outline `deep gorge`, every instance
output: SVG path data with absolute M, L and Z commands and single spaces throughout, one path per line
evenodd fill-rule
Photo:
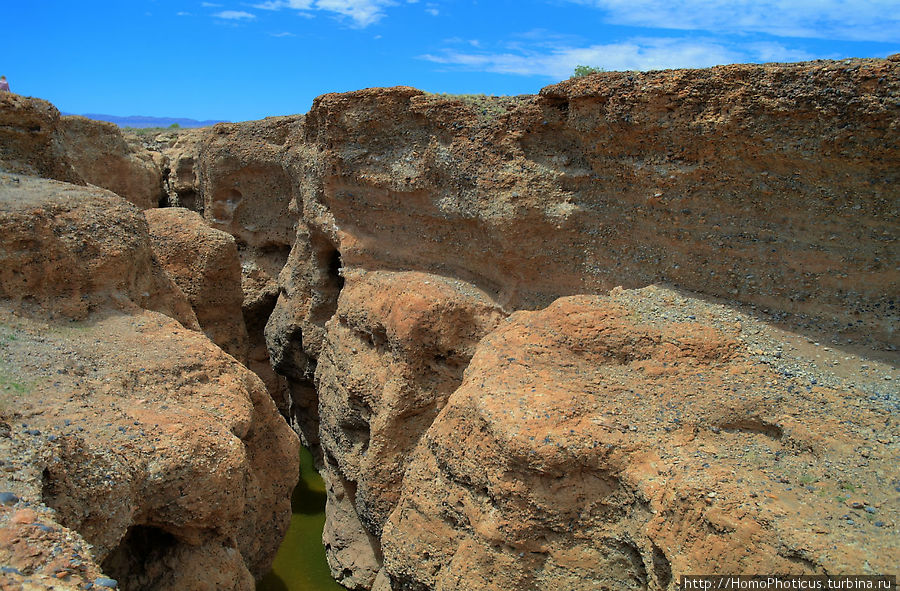
M 40 509 L 19 524 L 20 504 L 5 506 L 0 531 L 41 549 L 47 541 L 25 526 L 39 522 L 92 544 L 95 559 L 66 567 L 74 585 L 113 573 L 125 589 L 250 588 L 266 574 L 288 525 L 299 438 L 325 481 L 325 550 L 333 578 L 349 589 L 675 589 L 680 575 L 705 572 L 890 573 L 897 537 L 897 324 L 900 139 L 900 60 L 883 60 L 723 66 L 705 70 L 603 73 L 559 83 L 526 97 L 441 97 L 402 87 L 323 95 L 308 113 L 140 138 L 124 136 L 112 125 L 63 116 L 40 100 L 4 94 L 0 111 L 3 335 L 2 419 L 10 428 L 8 489 Z M 53 578 L 61 567 L 48 558 L 32 560 L 26 570 Z

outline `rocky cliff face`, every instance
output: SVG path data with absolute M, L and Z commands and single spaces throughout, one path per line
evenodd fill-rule
M 165 275 L 139 291 L 142 307 L 180 318 L 183 327 L 200 328 L 261 376 L 277 407 L 312 449 L 329 487 L 325 544 L 335 578 L 351 589 L 674 589 L 679 575 L 704 572 L 888 572 L 897 549 L 897 411 L 898 171 L 900 167 L 900 59 L 716 67 L 706 70 L 600 74 L 547 87 L 539 95 L 509 98 L 439 97 L 402 87 L 321 96 L 306 115 L 218 126 L 147 144 L 167 183 L 168 203 L 193 209 L 202 216 L 163 211 L 146 214 Z M 272 535 L 255 516 L 214 534 L 211 548 L 237 547 L 250 571 L 264 564 L 268 546 L 254 549 L 243 532 Z M 35 162 L 29 172 L 49 175 L 67 149 L 34 132 L 28 161 L 20 140 L 5 140 L 4 162 Z M 46 287 L 27 274 L 8 277 L 4 297 L 20 306 L 50 302 Z M 67 313 L 89 314 L 98 290 L 66 288 Z M 239 304 L 247 341 L 237 326 L 221 328 Z M 215 231 L 230 234 L 240 263 L 240 304 L 232 244 Z M 192 239 L 209 246 L 188 257 L 179 254 Z M 285 444 L 247 456 L 284 457 Z M 274 484 L 258 497 L 278 507 Z M 131 548 L 160 533 L 138 530 Z
M 81 185 L 89 183 L 112 191 L 143 209 L 158 207 L 164 196 L 161 162 L 135 142 L 128 142 L 114 124 L 91 120 L 78 116 L 62 116 L 54 106 L 44 101 L 5 92 L 0 98 L 0 163 L 4 170 L 63 181 Z
M 298 393 L 307 441 L 322 444 L 323 466 L 331 486 L 325 538 L 335 575 L 351 588 L 568 588 L 575 579 L 613 588 L 626 579 L 637 587 L 668 588 L 675 575 L 719 563 L 747 573 L 759 567 L 786 568 L 795 557 L 810 573 L 851 568 L 828 554 L 800 551 L 780 527 L 761 531 L 751 559 L 731 563 L 732 546 L 682 540 L 662 545 L 651 532 L 691 526 L 705 532 L 707 498 L 689 486 L 684 507 L 656 506 L 672 516 L 618 523 L 612 514 L 591 522 L 590 528 L 637 527 L 608 537 L 567 533 L 558 514 L 585 511 L 605 497 L 603 482 L 618 490 L 615 479 L 588 477 L 572 498 L 549 493 L 525 513 L 497 508 L 507 490 L 478 480 L 486 462 L 511 481 L 509 487 L 567 489 L 567 459 L 535 477 L 502 447 L 497 465 L 475 441 L 493 430 L 516 429 L 516 414 L 497 411 L 497 425 L 453 421 L 440 445 L 427 424 L 438 411 L 466 392 L 433 397 L 429 414 L 419 414 L 417 382 L 436 394 L 448 387 L 433 381 L 434 361 L 397 364 L 392 312 L 375 304 L 381 295 L 355 296 L 358 271 L 388 273 L 406 289 L 422 281 L 400 273 L 426 273 L 436 285 L 449 278 L 479 292 L 499 317 L 519 309 L 539 309 L 561 296 L 666 283 L 708 297 L 718 297 L 830 344 L 894 349 L 896 343 L 897 227 L 898 62 L 874 60 L 791 65 L 731 66 L 699 71 L 603 74 L 546 88 L 539 96 L 508 99 L 439 98 L 409 88 L 377 89 L 320 97 L 303 121 L 303 142 L 285 149 L 281 166 L 299 176 L 300 226 L 267 334 L 272 357 Z M 712 387 L 700 393 L 678 390 L 675 399 L 698 396 L 731 410 L 729 420 L 696 419 L 690 424 L 741 433 L 777 431 L 779 423 Z M 847 398 L 895 395 L 891 382 L 874 382 L 863 392 L 857 375 L 835 387 Z M 459 479 L 459 495 L 479 495 L 478 507 L 494 517 L 467 515 L 445 495 L 452 479 Z M 445 338 L 458 366 L 466 367 L 472 350 L 452 331 Z M 735 475 L 764 469 L 759 456 L 737 454 Z M 650 500 L 649 493 L 631 491 L 636 501 L 610 501 L 620 515 Z M 509 524 L 516 535 L 478 533 L 481 519 Z M 667 400 L 650 396 L 644 421 L 665 413 Z M 462 463 L 426 459 L 439 445 Z M 627 453 L 620 464 L 599 465 L 601 474 L 631 469 Z M 398 507 L 396 481 L 408 481 L 410 498 Z M 817 514 L 822 498 L 808 495 L 796 502 Z M 893 533 L 870 545 L 873 553 L 896 542 Z M 542 437 L 552 433 L 558 420 L 545 413 Z M 888 419 L 890 435 L 876 446 L 895 445 L 896 425 Z M 707 462 L 680 465 L 693 479 Z M 273 132 L 275 122 L 257 122 L 259 136 Z M 581 435 L 591 442 L 603 440 L 583 423 Z M 428 518 L 404 521 L 422 503 Z M 522 528 L 546 508 L 548 522 Z M 444 541 L 433 549 L 422 540 L 431 532 Z M 776 546 L 783 559 L 762 560 Z M 819 462 L 844 462 L 822 451 Z M 309 402 L 311 375 L 319 404 Z M 719 312 L 707 312 L 707 322 L 722 320 Z M 561 535 L 559 548 L 542 539 Z M 372 350 L 392 353 L 374 362 Z M 555 560 L 583 565 L 554 568 Z M 824 381 L 821 365 L 810 379 Z M 525 547 L 540 553 L 526 561 Z M 637 448 L 641 437 L 627 430 Z M 412 465 L 405 454 L 417 447 Z M 523 399 L 526 409 L 542 403 Z M 611 580 L 595 578 L 609 569 Z M 755 374 L 749 383 L 767 383 Z
M 796 357 L 789 353 L 767 361 L 753 350 L 772 351 L 779 340 L 773 330 L 720 307 L 692 300 L 667 289 L 649 287 L 638 291 L 616 289 L 611 297 L 579 296 L 559 299 L 542 312 L 517 312 L 479 344 L 461 385 L 427 431 L 404 477 L 401 499 L 382 532 L 386 578 L 380 589 L 670 589 L 680 574 L 701 572 L 822 574 L 889 571 L 898 546 L 897 534 L 884 524 L 898 522 L 889 477 L 896 441 L 895 406 L 872 400 L 846 383 L 820 384 L 795 370 Z M 848 490 L 855 492 L 843 502 L 832 500 Z
M 38 581 L 38 588 L 80 588 L 110 574 L 126 589 L 253 589 L 253 580 L 267 571 L 290 517 L 289 494 L 297 479 L 297 440 L 276 409 L 261 380 L 199 332 L 208 326 L 206 308 L 187 298 L 158 261 L 146 220 L 139 210 L 108 191 L 4 173 L 0 182 L 0 223 L 2 227 L 0 290 L 0 385 L 0 439 L 4 469 L 0 488 L 13 494 L 0 510 L 4 586 Z M 201 255 L 216 248 L 200 235 L 193 244 Z M 235 274 L 239 263 L 230 236 Z

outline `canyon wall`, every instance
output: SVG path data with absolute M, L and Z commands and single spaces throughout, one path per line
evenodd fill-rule
M 216 126 L 130 146 L 137 161 L 157 164 L 165 204 L 194 209 L 148 212 L 154 264 L 126 299 L 179 320 L 195 339 L 205 335 L 260 377 L 276 407 L 311 449 L 328 487 L 325 546 L 334 577 L 350 589 L 673 589 L 681 573 L 766 571 L 817 574 L 888 572 L 898 550 L 896 380 L 900 143 L 900 55 L 881 60 L 723 66 L 704 70 L 602 73 L 561 83 L 525 97 L 438 96 L 403 87 L 323 95 L 307 114 Z M 50 106 L 35 102 L 10 105 L 21 112 L 0 130 L 3 168 L 14 172 L 100 185 L 66 151 L 89 140 L 70 138 L 83 122 L 60 123 Z M 279 484 L 243 498 L 268 516 L 284 514 L 276 495 L 293 477 L 273 464 L 291 450 L 253 386 L 246 393 L 274 433 L 243 440 L 252 467 L 256 456 Z M 249 572 L 259 575 L 282 523 L 263 528 L 257 515 L 212 536 L 214 549 L 237 547 Z M 5 299 L 24 309 L 61 298 L 38 280 L 13 276 Z M 102 288 L 65 290 L 66 313 L 80 320 L 108 306 L 91 303 Z M 165 533 L 194 548 L 203 544 L 154 519 L 128 538 L 132 550 Z M 62 522 L 96 544 L 82 522 Z M 184 257 L 192 240 L 204 246 Z
M 200 332 L 209 326 L 204 308 L 187 297 L 161 265 L 143 212 L 108 190 L 4 173 L 0 179 L 0 269 L 0 322 L 3 356 L 0 366 L 3 464 L 2 489 L 14 493 L 0 510 L 5 578 L 81 587 L 81 583 L 98 581 L 100 568 L 127 589 L 253 589 L 254 578 L 266 573 L 290 518 L 290 493 L 297 480 L 297 439 L 277 411 L 261 380 Z M 232 246 L 232 267 L 239 278 L 232 237 L 224 235 Z M 195 239 L 192 248 L 212 239 Z
M 719 298 L 818 341 L 893 351 L 897 344 L 897 172 L 900 168 L 899 62 L 874 60 L 790 65 L 734 66 L 692 71 L 602 74 L 545 88 L 538 96 L 505 99 L 436 97 L 410 88 L 376 89 L 319 97 L 303 120 L 303 149 L 287 148 L 282 167 L 301 179 L 295 191 L 300 227 L 267 332 L 271 358 L 301 396 L 305 441 L 320 446 L 329 495 L 325 542 L 337 580 L 356 589 L 508 589 L 603 588 L 670 588 L 678 574 L 703 570 L 837 572 L 860 567 L 791 537 L 798 503 L 817 525 L 847 512 L 844 505 L 821 511 L 823 489 L 841 499 L 840 485 L 816 472 L 822 463 L 851 463 L 852 455 L 766 436 L 791 430 L 783 408 L 762 411 L 752 399 L 738 403 L 717 387 L 687 388 L 690 378 L 664 374 L 675 400 L 696 399 L 729 409 L 729 417 L 681 416 L 673 431 L 662 430 L 667 402 L 642 381 L 643 365 L 622 378 L 649 401 L 626 427 L 661 420 L 657 436 L 625 429 L 623 453 L 597 450 L 606 437 L 592 425 L 613 411 L 561 410 L 540 416 L 522 448 L 505 441 L 523 428 L 513 408 L 480 409 L 496 382 L 467 387 L 474 344 L 510 312 L 543 308 L 561 296 L 664 284 L 707 298 Z M 746 514 L 747 558 L 738 558 L 733 543 L 717 545 L 718 515 L 742 515 L 748 498 L 730 498 L 726 506 L 707 501 L 725 493 L 701 484 L 720 470 L 768 496 L 793 525 L 773 524 L 768 514 Z M 734 466 L 722 454 L 694 465 L 653 461 L 655 470 L 671 471 L 674 479 L 642 475 L 644 451 L 684 437 L 710 428 L 735 439 Z M 819 467 L 791 479 L 789 498 L 743 475 L 766 469 L 769 447 L 755 456 L 753 445 L 771 442 L 797 449 L 798 460 Z M 850 542 L 828 527 L 822 537 L 870 559 L 897 544 L 896 532 L 875 528 Z M 870 418 L 854 417 L 848 439 L 862 446 L 866 422 L 884 423 L 889 434 L 878 447 L 882 479 L 895 472 L 885 463 L 897 441 L 896 424 L 875 407 Z M 832 382 L 839 403 L 897 392 L 878 377 Z M 732 355 L 759 361 L 760 350 L 741 345 L 727 355 L 706 359 L 711 375 L 745 371 L 731 366 Z M 443 327 L 444 310 L 455 310 L 462 333 L 441 328 L 441 346 L 418 324 Z M 788 407 L 807 408 L 794 383 L 779 383 L 776 394 Z M 598 345 L 587 343 L 557 352 L 563 366 Z M 575 378 L 567 373 L 540 382 L 552 392 Z M 885 502 L 894 492 L 882 481 L 865 488 Z M 754 374 L 736 390 L 766 383 L 768 373 Z M 554 439 L 561 422 L 574 431 L 572 442 Z M 543 399 L 517 399 L 520 408 L 542 408 Z M 797 477 L 821 485 L 798 495 Z M 274 122 L 257 122 L 259 136 L 274 133 Z M 701 325 L 721 319 L 720 311 L 699 315 Z M 675 311 L 665 298 L 656 304 L 669 316 Z M 829 428 L 823 417 L 814 430 L 818 437 Z M 577 462 L 582 444 L 593 450 Z M 519 360 L 515 346 L 502 355 Z M 535 336 L 535 346 L 556 350 Z M 657 486 L 675 491 L 663 499 Z M 609 305 L 594 303 L 598 316 Z

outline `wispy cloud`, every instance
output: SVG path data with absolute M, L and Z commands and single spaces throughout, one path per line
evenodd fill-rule
M 265 10 L 275 10 L 290 9 L 300 11 L 321 11 L 333 13 L 349 18 L 354 26 L 362 28 L 374 24 L 385 16 L 385 9 L 398 3 L 394 0 L 267 0 L 267 1 L 253 5 L 254 8 Z
M 836 58 L 840 55 L 826 56 L 814 55 L 804 50 L 790 48 L 780 43 L 772 42 L 760 42 L 747 45 L 747 50 L 756 57 L 756 61 L 767 62 L 787 62 L 806 61 L 823 57 L 829 57 Z
M 276 38 L 295 37 L 297 36 L 293 33 L 289 32 L 280 32 L 276 33 L 269 33 L 269 36 L 275 37 Z
M 201 6 L 205 8 L 218 8 L 222 7 L 222 5 L 217 3 L 205 2 L 201 2 Z
M 900 11 L 897 0 L 626 0 L 566 0 L 574 3 L 591 6 L 603 11 L 606 21 L 614 24 L 669 29 L 706 31 L 718 34 L 733 33 L 762 33 L 782 37 L 790 37 L 892 42 L 900 38 Z
M 300 10 L 307 10 L 311 8 L 313 3 L 312 0 L 271 0 L 262 3 L 253 5 L 254 8 L 265 10 L 279 10 L 285 8 Z
M 638 38 L 620 42 L 579 47 L 570 45 L 550 47 L 542 44 L 528 46 L 518 42 L 496 51 L 480 51 L 448 49 L 438 53 L 422 55 L 422 59 L 436 63 L 468 70 L 517 75 L 540 76 L 557 79 L 569 77 L 577 65 L 587 65 L 610 70 L 643 70 L 709 66 L 746 61 L 792 61 L 812 58 L 808 54 L 776 43 L 758 43 L 743 47 L 733 46 L 715 39 L 685 38 Z
M 380 20 L 384 15 L 384 8 L 395 5 L 394 0 L 317 0 L 316 5 L 317 9 L 322 10 L 331 11 L 351 18 L 357 26 L 364 27 L 371 25 Z
M 216 13 L 212 16 L 222 19 L 229 20 L 252 20 L 256 18 L 256 15 L 243 11 L 239 11 L 227 10 L 220 12 Z

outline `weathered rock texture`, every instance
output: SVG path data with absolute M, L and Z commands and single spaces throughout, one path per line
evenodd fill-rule
M 109 307 L 131 310 L 137 307 L 156 310 L 175 318 L 188 328 L 198 328 L 197 320 L 186 298 L 155 259 L 145 217 L 130 204 L 108 191 L 15 175 L 3 175 L 0 179 L 0 195 L 3 205 L 0 216 L 0 297 L 25 305 L 35 305 L 34 311 L 79 320 L 96 310 Z
M 3 93 L 0 97 L 0 169 L 13 172 L 54 179 L 84 185 L 84 181 L 66 158 L 64 148 L 58 138 L 61 117 L 59 112 L 50 102 L 10 93 Z
M 392 506 L 394 492 L 378 498 L 358 491 L 383 482 L 372 448 L 372 409 L 362 404 L 367 390 L 357 387 L 359 403 L 351 407 L 346 385 L 369 373 L 377 389 L 379 365 L 358 370 L 343 352 L 337 365 L 325 351 L 361 350 L 352 332 L 325 327 L 329 317 L 352 318 L 350 306 L 369 307 L 356 297 L 339 305 L 344 280 L 358 270 L 429 273 L 468 283 L 505 312 L 543 307 L 561 296 L 664 283 L 749 306 L 814 338 L 848 346 L 862 343 L 879 349 L 896 347 L 898 274 L 897 219 L 900 121 L 898 61 L 860 60 L 644 73 L 607 73 L 546 88 L 539 96 L 510 99 L 440 98 L 408 88 L 376 89 L 319 97 L 306 117 L 247 124 L 245 135 L 280 137 L 282 127 L 296 128 L 276 157 L 300 182 L 295 198 L 300 218 L 296 241 L 281 278 L 281 292 L 267 329 L 270 357 L 291 385 L 297 421 L 308 443 L 322 445 L 322 464 L 330 483 L 328 541 L 336 576 L 348 584 L 366 588 L 379 561 L 383 516 Z M 430 589 L 435 579 L 408 573 L 394 554 L 379 583 L 411 581 Z M 404 425 L 402 412 L 381 407 L 379 425 Z M 464 553 L 446 553 L 432 564 L 445 569 L 443 558 L 458 557 L 457 573 L 470 568 Z M 429 367 L 410 363 L 409 383 L 425 380 Z M 650 573 L 642 580 L 662 588 L 664 575 Z M 456 454 L 467 455 L 464 435 L 457 432 Z M 410 562 L 422 558 L 403 545 Z M 399 426 L 392 436 L 401 441 L 407 434 Z M 692 570 L 690 561 L 681 557 L 679 567 Z M 733 565 L 749 573 L 751 561 Z M 642 565 L 649 546 L 637 549 Z M 310 375 L 316 375 L 317 392 L 309 387 Z
M 673 589 L 678 575 L 701 572 L 882 572 L 897 549 L 896 469 L 896 375 L 900 144 L 900 59 L 877 60 L 726 66 L 704 70 L 604 73 L 551 86 L 532 97 L 439 97 L 406 87 L 323 95 L 307 114 L 225 125 L 157 143 L 155 159 L 168 181 L 168 202 L 199 211 L 208 225 L 233 235 L 241 263 L 242 313 L 249 340 L 248 366 L 262 376 L 279 409 L 311 447 L 328 483 L 326 545 L 336 578 L 358 589 Z M 32 173 L 66 175 L 53 125 L 23 123 L 4 127 L 3 160 Z M 58 301 L 39 276 L 4 273 L 5 298 Z M 84 318 L 98 296 L 80 280 L 63 290 L 67 316 Z M 153 302 L 169 301 L 135 282 L 102 289 Z M 45 106 L 17 103 L 22 121 L 39 121 Z M 753 316 L 787 326 L 794 332 L 778 332 Z M 152 304 L 190 325 L 170 304 Z M 159 533 L 138 530 L 133 547 Z M 685 297 L 662 288 L 642 289 L 657 283 L 686 291 Z M 721 299 L 746 314 L 719 307 L 708 299 Z M 841 349 L 823 354 L 816 340 Z
M 286 138 L 296 127 L 292 118 L 272 118 L 264 121 L 262 126 L 250 125 L 219 124 L 199 139 L 194 135 L 181 140 L 169 151 L 172 168 L 170 183 L 181 199 L 191 203 L 212 227 L 228 232 L 235 238 L 241 260 L 244 319 L 250 340 L 249 365 L 264 381 L 285 416 L 290 414 L 290 397 L 285 379 L 272 370 L 264 335 L 265 325 L 275 305 L 279 291 L 278 280 L 295 238 L 297 217 L 294 203 L 295 179 L 283 165 L 283 154 L 287 151 Z
M 900 430 L 892 407 L 852 389 L 825 386 L 786 371 L 788 355 L 765 363 L 745 345 L 741 326 L 726 309 L 691 300 L 664 289 L 648 288 L 638 291 L 616 291 L 612 297 L 580 296 L 560 299 L 541 312 L 518 312 L 480 343 L 461 385 L 428 431 L 404 478 L 402 499 L 381 536 L 390 589 L 671 589 L 681 573 L 882 573 L 891 571 L 900 543 L 893 525 L 900 519 L 893 483 Z
M 121 580 L 125 589 L 250 589 L 271 563 L 290 516 L 290 492 L 297 479 L 297 439 L 278 412 L 260 380 L 201 333 L 186 298 L 153 258 L 148 226 L 139 210 L 107 191 L 5 174 L 0 185 L 0 222 L 3 228 L 0 318 L 3 351 L 0 414 L 10 429 L 0 442 L 7 467 L 0 487 L 19 496 L 18 512 L 31 507 L 43 516 L 33 522 L 53 521 L 47 533 L 60 532 L 67 537 L 65 565 L 57 553 L 11 552 L 6 580 L 19 581 L 32 575 L 85 582 L 101 569 Z M 215 238 L 194 226 L 197 252 L 216 252 Z M 5 529 L 3 534 L 27 549 L 41 542 Z M 17 514 L 4 510 L 4 526 L 14 527 Z M 177 300 L 190 316 L 180 318 L 175 306 L 159 305 Z M 89 553 L 78 549 L 81 537 L 93 546 Z M 154 307 L 182 321 L 149 310 Z
M 893 349 L 897 344 L 897 220 L 900 120 L 898 60 L 851 60 L 800 64 L 739 65 L 700 70 L 601 74 L 548 87 L 537 96 L 509 98 L 438 97 L 410 88 L 374 89 L 319 97 L 307 115 L 220 126 L 169 151 L 181 189 L 210 223 L 236 237 L 243 265 L 244 313 L 257 363 L 270 361 L 287 385 L 275 398 L 315 453 L 330 485 L 326 542 L 335 574 L 348 586 L 451 585 L 402 562 L 420 560 L 400 536 L 386 558 L 380 553 L 388 517 L 395 509 L 408 456 L 461 379 L 475 344 L 501 317 L 519 309 L 540 309 L 563 295 L 604 293 L 617 285 L 635 289 L 659 282 L 748 306 L 809 336 L 842 345 Z M 457 573 L 468 569 L 465 554 L 446 550 L 431 563 L 443 573 L 452 555 Z M 450 332 L 441 310 L 467 310 L 464 333 Z M 664 587 L 664 560 L 658 573 L 646 565 L 645 585 Z M 645 563 L 651 537 L 642 538 L 629 564 Z M 402 337 L 406 314 L 425 329 Z M 755 553 L 784 533 L 777 528 L 767 530 Z M 465 455 L 465 433 L 455 433 L 456 441 L 455 453 Z M 687 569 L 691 562 L 675 551 L 669 561 Z M 603 551 L 608 564 L 617 563 L 617 547 Z M 260 348 L 261 322 L 266 321 L 266 356 Z M 710 389 L 711 405 L 730 404 Z M 852 398 L 853 382 L 834 387 Z M 733 566 L 750 570 L 751 560 Z
M 452 275 L 479 285 L 509 309 L 541 306 L 562 295 L 666 281 L 702 293 L 819 318 L 833 328 L 853 327 L 895 341 L 896 310 L 888 310 L 897 270 L 884 263 L 895 255 L 898 119 L 898 62 L 874 61 L 773 66 L 731 66 L 712 69 L 649 73 L 608 73 L 545 88 L 538 97 L 511 103 L 501 114 L 487 110 L 503 105 L 443 100 L 409 89 L 373 90 L 320 97 L 307 117 L 307 127 L 322 149 L 322 177 L 315 196 L 326 205 L 342 238 L 339 248 L 344 266 L 415 269 Z
M 60 122 L 60 141 L 73 168 L 86 182 L 111 190 L 142 209 L 156 208 L 164 198 L 162 171 L 149 152 L 137 144 L 128 142 L 115 124 L 92 120 L 78 116 L 64 116 Z
M 161 145 L 154 140 L 154 146 L 166 164 L 167 176 L 165 182 L 167 189 L 168 202 L 170 206 L 182 207 L 203 213 L 203 202 L 198 200 L 198 186 L 194 166 L 195 159 L 198 152 L 198 144 L 202 139 L 203 132 L 192 130 L 180 130 L 175 137 L 168 139 L 165 144 Z
M 5 92 L 0 98 L 0 169 L 82 185 L 89 183 L 112 191 L 143 209 L 157 207 L 165 196 L 161 165 L 151 153 L 136 143 L 127 141 L 116 125 L 76 116 L 61 116 L 58 110 L 46 101 Z
M 145 211 L 154 251 L 165 270 L 187 297 L 203 331 L 217 345 L 240 361 L 246 362 L 249 344 L 242 314 L 241 268 L 234 239 L 230 234 L 208 227 L 199 214 L 183 208 L 164 208 Z
M 379 569 L 381 528 L 396 504 L 407 458 L 457 385 L 478 341 L 504 317 L 498 306 L 483 293 L 466 283 L 423 273 L 381 272 L 348 276 L 335 316 L 329 321 L 315 379 L 319 392 L 329 392 L 319 403 L 321 445 L 326 451 L 329 504 L 324 538 L 333 572 L 353 574 L 337 579 L 350 588 L 370 587 Z M 357 568 L 368 559 L 367 568 Z

